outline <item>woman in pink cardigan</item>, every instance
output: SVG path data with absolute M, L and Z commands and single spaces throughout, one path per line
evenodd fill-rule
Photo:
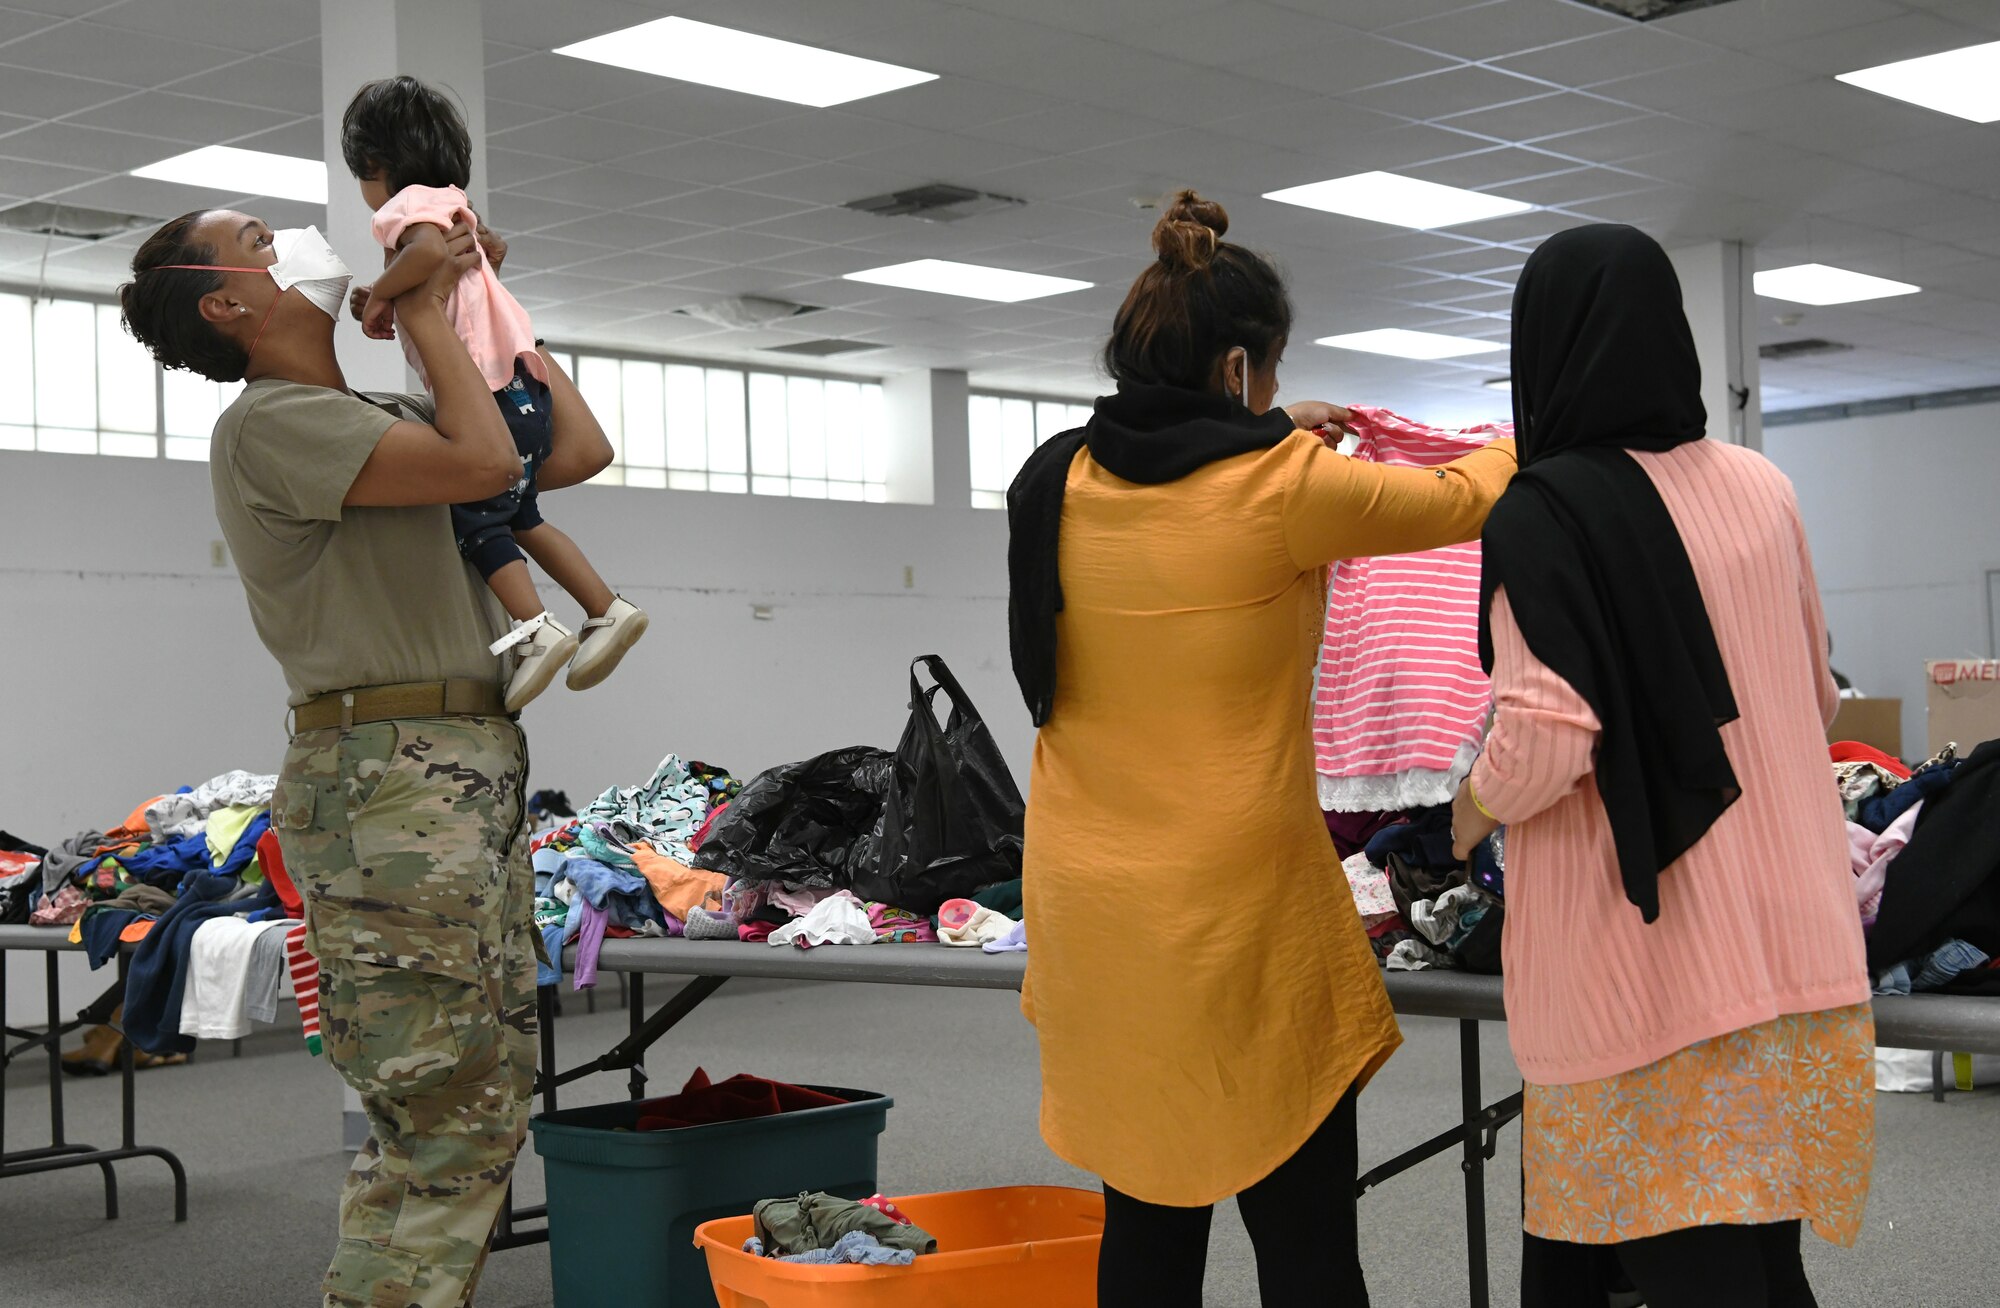
M 1872 1026 L 1862 933 L 1853 900 L 1841 807 L 1828 770 L 1824 731 L 1837 705 L 1819 596 L 1790 483 L 1757 453 L 1706 439 L 1698 362 L 1671 262 L 1654 240 L 1627 226 L 1590 226 L 1557 234 L 1527 261 L 1513 301 L 1513 376 L 1521 471 L 1485 529 L 1482 646 L 1497 704 L 1487 748 L 1457 800 L 1454 829 L 1463 850 L 1504 822 L 1509 828 L 1504 971 L 1511 1042 L 1524 1076 L 1524 1305 L 1604 1304 L 1589 1246 L 1608 1246 L 1651 1308 L 1801 1308 L 1815 1303 L 1800 1260 L 1801 1220 L 1843 1246 L 1858 1235 L 1872 1159 Z

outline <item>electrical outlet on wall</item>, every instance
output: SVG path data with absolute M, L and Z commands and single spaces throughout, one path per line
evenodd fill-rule
M 211 540 L 210 545 L 210 567 L 220 569 L 230 566 L 230 558 L 228 548 L 225 542 L 221 540 Z
M 915 584 L 914 575 L 915 571 L 913 565 L 906 565 L 904 569 L 903 584 L 905 589 L 913 589 Z

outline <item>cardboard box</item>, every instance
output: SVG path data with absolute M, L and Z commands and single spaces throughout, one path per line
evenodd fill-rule
M 1902 720 L 1903 700 L 1899 698 L 1851 698 L 1843 700 L 1828 733 L 1829 743 L 1857 742 L 1871 746 L 1901 760 L 1903 733 Z
M 1957 742 L 1962 756 L 1971 752 L 1977 745 L 2000 737 L 2000 660 L 1988 659 L 1932 660 L 1926 666 L 1929 748 L 1934 755 L 1948 743 Z

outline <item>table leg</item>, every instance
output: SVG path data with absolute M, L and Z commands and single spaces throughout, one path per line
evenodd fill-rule
M 632 973 L 629 978 L 631 987 L 628 1011 L 629 1040 L 637 1040 L 641 1035 L 644 1025 L 644 986 L 642 973 Z M 644 1098 L 646 1077 L 643 1067 L 643 1049 L 638 1059 L 633 1063 L 628 1081 L 629 1098 L 635 1101 Z
M 1482 1104 L 1479 1022 L 1472 1020 L 1460 1020 L 1462 1115 L 1464 1121 L 1463 1170 L 1465 1186 L 1466 1230 L 1470 1308 L 1489 1308 L 1489 1276 L 1484 1185 L 1484 1114 Z

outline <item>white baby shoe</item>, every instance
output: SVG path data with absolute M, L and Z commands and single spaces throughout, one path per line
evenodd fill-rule
M 517 712 L 547 689 L 555 677 L 577 652 L 580 640 L 567 629 L 545 612 L 535 618 L 515 623 L 510 633 L 489 647 L 496 654 L 511 653 L 515 662 L 503 702 L 508 712 Z
M 596 686 L 611 674 L 625 655 L 647 630 L 650 620 L 645 612 L 620 597 L 615 597 L 605 616 L 584 621 L 580 650 L 570 665 L 567 681 L 569 690 L 578 691 Z

